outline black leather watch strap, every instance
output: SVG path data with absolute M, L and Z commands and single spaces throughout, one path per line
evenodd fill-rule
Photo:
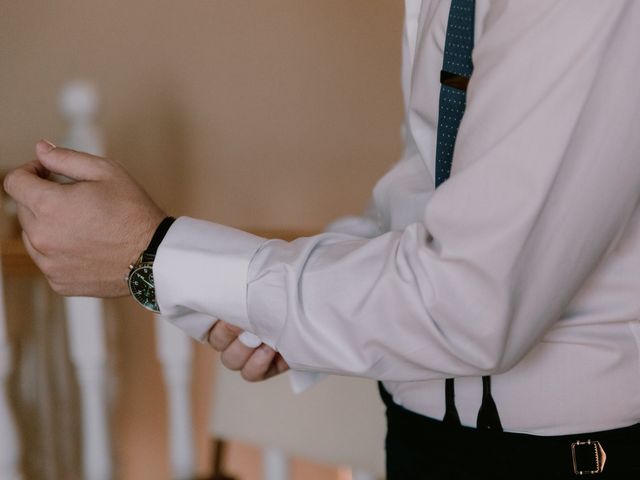
M 146 257 L 154 257 L 160 244 L 161 243 L 170 227 L 175 220 L 175 217 L 165 217 L 162 221 L 157 228 L 148 246 L 143 255 Z

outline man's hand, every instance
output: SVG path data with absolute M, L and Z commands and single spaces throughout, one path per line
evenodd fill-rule
M 166 215 L 116 161 L 55 147 L 46 141 L 40 141 L 36 146 L 37 159 L 14 170 L 5 177 L 4 189 L 17 202 L 18 218 L 23 230 L 22 237 L 28 253 L 47 278 L 52 288 L 59 294 L 104 297 L 126 295 L 128 291 L 124 278 L 128 272 L 128 266 L 133 263 L 148 244 L 156 228 Z M 50 172 L 68 177 L 76 183 L 59 184 L 48 179 Z
M 221 360 L 224 366 L 235 371 L 240 371 L 243 378 L 248 381 L 253 382 L 264 380 L 290 369 L 281 355 L 268 346 L 263 344 L 256 348 L 252 348 L 243 344 L 238 338 L 242 330 L 223 321 L 218 320 L 211 329 L 208 336 L 208 342 L 213 348 L 221 353 Z

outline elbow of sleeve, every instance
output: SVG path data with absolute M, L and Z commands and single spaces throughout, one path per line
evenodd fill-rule
M 519 355 L 517 356 L 511 354 L 504 349 L 497 349 L 492 351 L 486 351 L 482 356 L 476 357 L 475 361 L 471 364 L 474 371 L 473 376 L 479 375 L 484 376 L 496 375 L 504 373 L 513 368 L 523 357 Z
M 474 376 L 478 375 L 485 376 L 493 375 L 501 373 L 511 368 L 505 366 L 504 354 L 501 350 L 491 351 L 485 351 L 480 355 L 476 355 L 473 360 L 468 361 L 468 363 L 472 368 Z
M 475 365 L 483 376 L 488 375 L 496 375 L 504 373 L 515 367 L 524 357 L 529 349 L 523 345 L 516 345 L 512 338 L 506 336 L 499 341 L 494 342 L 491 349 L 485 349 L 482 356 L 479 357 L 479 361 Z
M 504 372 L 516 363 L 508 360 L 505 353 L 505 349 L 494 338 L 487 341 L 465 335 L 448 341 L 444 349 L 448 354 L 442 359 L 446 362 L 442 365 L 444 374 L 455 377 L 492 375 Z M 425 351 L 424 368 L 433 370 L 432 356 Z
M 520 359 L 511 358 L 507 356 L 504 351 L 496 355 L 492 363 L 483 375 L 496 375 L 501 374 L 506 372 L 512 368 L 517 364 Z
M 517 366 L 542 340 L 549 329 L 556 321 L 559 315 L 556 310 L 542 310 L 538 307 L 532 309 L 521 303 L 509 309 L 509 314 L 505 316 L 503 322 L 500 323 L 501 327 L 496 326 L 494 349 L 491 355 L 492 362 L 490 373 L 495 375 L 505 373 Z M 533 299 L 533 303 L 538 303 Z
M 527 345 L 519 344 L 508 331 L 497 331 L 491 342 L 487 342 L 486 346 L 483 350 L 483 353 L 477 366 L 481 371 L 481 375 L 496 375 L 504 373 L 510 370 L 521 361 L 528 351 Z
M 494 375 L 506 372 L 515 366 L 523 356 L 520 348 L 513 344 L 507 324 L 501 321 L 487 322 L 483 325 L 491 325 L 491 328 L 474 329 L 452 339 L 451 345 L 455 340 L 455 348 L 451 349 L 462 366 L 464 373 L 476 376 Z
M 504 373 L 515 367 L 535 345 L 542 334 L 546 322 L 540 319 L 545 316 L 537 309 L 533 311 L 522 304 L 522 299 L 515 299 L 510 291 L 501 291 L 496 289 L 485 297 L 494 299 L 484 304 L 479 301 L 474 302 L 475 312 L 472 305 L 453 322 L 455 330 L 451 334 L 451 339 L 456 342 L 455 349 L 461 361 L 472 375 L 496 375 Z M 469 322 L 468 318 L 474 318 L 475 322 Z
M 532 346 L 528 344 L 526 345 L 511 345 L 509 349 L 509 345 L 507 345 L 503 349 L 491 373 L 495 375 L 505 373 L 513 368 L 526 356 Z

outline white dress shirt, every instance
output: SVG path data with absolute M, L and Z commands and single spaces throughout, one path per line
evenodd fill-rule
M 375 186 L 370 214 L 351 222 L 356 235 L 327 233 L 290 242 L 267 240 L 224 226 L 183 217 L 176 220 L 159 249 L 154 269 L 159 305 L 164 315 L 200 340 L 218 317 L 257 335 L 280 352 L 293 369 L 368 377 L 382 380 L 398 404 L 429 417 L 442 418 L 444 411 L 444 378 L 456 377 L 456 403 L 463 424 L 474 427 L 482 393 L 480 375 L 493 375 L 493 393 L 505 430 L 550 435 L 609 429 L 635 424 L 640 418 L 640 53 L 640 3 L 636 0 L 477 0 L 474 72 L 467 93 L 467 106 L 457 139 L 451 178 L 435 191 L 434 172 L 439 85 L 449 1 L 407 0 L 403 74 L 406 148 L 402 158 Z

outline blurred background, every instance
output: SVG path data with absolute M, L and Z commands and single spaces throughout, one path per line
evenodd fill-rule
M 103 134 L 107 155 L 120 161 L 162 207 L 175 216 L 188 215 L 256 231 L 315 232 L 340 215 L 359 213 L 366 205 L 374 183 L 400 155 L 402 107 L 400 81 L 402 2 L 389 0 L 157 0 L 69 1 L 0 0 L 0 168 L 5 171 L 33 158 L 34 143 L 40 138 L 61 139 L 69 128 L 59 111 L 59 93 L 70 80 L 83 79 L 94 84 L 102 101 L 97 122 Z M 5 269 L 6 330 L 13 365 L 7 377 L 9 397 L 22 445 L 21 468 L 27 478 L 81 478 L 78 454 L 80 431 L 78 389 L 67 353 L 63 304 L 40 280 L 28 275 L 13 275 Z M 110 424 L 116 479 L 171 479 L 165 391 L 156 352 L 153 318 L 127 298 L 104 302 L 109 365 Z M 208 430 L 217 357 L 209 348 L 194 344 L 192 394 L 197 472 L 202 479 L 211 474 L 211 438 Z M 243 480 L 260 479 L 260 452 L 252 446 L 232 441 L 227 450 L 226 470 Z M 290 471 L 294 479 L 339 479 L 340 472 L 334 467 L 295 458 Z

